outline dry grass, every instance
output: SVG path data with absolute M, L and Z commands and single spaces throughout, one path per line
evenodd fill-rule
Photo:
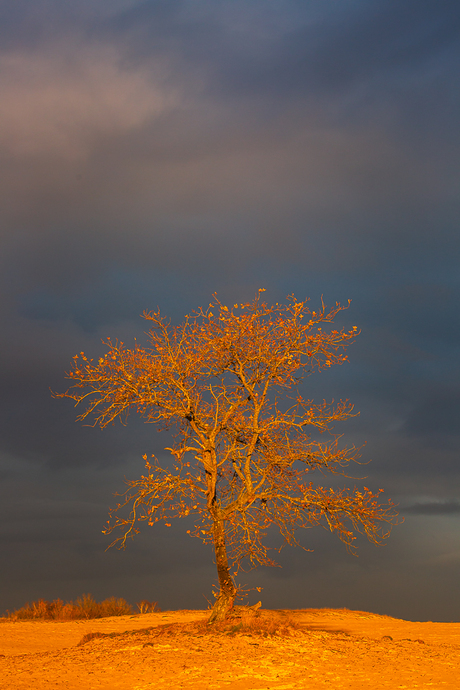
M 200 632 L 218 632 L 226 634 L 239 634 L 267 636 L 277 635 L 284 636 L 293 635 L 303 627 L 289 615 L 283 612 L 264 610 L 254 610 L 249 607 L 240 606 L 236 606 L 225 621 L 211 625 L 204 621 L 196 624 Z
M 225 621 L 209 624 L 207 620 L 203 620 L 190 623 L 180 623 L 166 624 L 151 630 L 150 634 L 159 637 L 177 635 L 190 635 L 201 636 L 221 634 L 226 635 L 274 636 L 290 636 L 299 634 L 303 627 L 288 614 L 281 611 L 260 610 L 255 611 L 249 607 L 235 606 Z
M 133 613 L 132 607 L 122 598 L 111 597 L 98 604 L 90 594 L 84 594 L 74 602 L 72 601 L 65 603 L 59 599 L 48 601 L 41 599 L 26 605 L 11 613 L 7 612 L 7 619 L 15 621 L 24 620 L 59 620 L 66 621 L 82 619 L 91 619 L 115 616 L 129 615 Z M 160 610 L 155 602 L 142 601 L 137 604 L 140 613 L 149 613 Z

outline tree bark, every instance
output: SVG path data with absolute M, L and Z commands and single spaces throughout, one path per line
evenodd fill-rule
M 227 556 L 225 539 L 224 520 L 216 518 L 214 522 L 213 530 L 214 534 L 214 543 L 216 564 L 218 576 L 220 591 L 212 610 L 208 623 L 211 623 L 225 620 L 228 613 L 233 607 L 234 602 L 237 591 L 230 573 Z

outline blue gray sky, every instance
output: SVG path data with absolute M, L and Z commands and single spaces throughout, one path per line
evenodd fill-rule
M 268 302 L 280 302 L 290 293 L 316 304 L 353 301 L 340 323 L 357 325 L 363 332 L 349 351 L 349 364 L 307 379 L 306 391 L 317 399 L 349 398 L 362 414 L 339 429 L 347 443 L 364 444 L 366 484 L 398 502 L 405 520 L 380 549 L 363 542 L 355 559 L 335 537 L 322 530 L 307 530 L 303 543 L 315 551 L 283 550 L 280 569 L 260 569 L 243 580 L 261 587 L 264 607 L 348 607 L 415 620 L 460 620 L 460 376 L 459 359 L 460 5 L 452 0 L 79 0 L 4 0 L 0 2 L 0 264 L 0 313 L 2 326 L 0 372 L 1 612 L 41 597 L 71 599 L 90 591 L 95 597 L 122 596 L 132 602 L 149 598 L 168 608 L 206 608 L 215 575 L 211 552 L 187 535 L 181 521 L 168 530 L 147 528 L 126 551 L 105 551 L 110 539 L 101 533 L 114 492 L 122 490 L 124 477 L 135 478 L 143 470 L 143 453 L 162 453 L 161 436 L 137 419 L 102 431 L 77 424 L 71 401 L 51 399 L 50 388 L 63 391 L 71 357 L 82 350 L 96 357 L 104 350 L 101 339 L 143 340 L 145 325 L 139 315 L 158 306 L 176 322 L 192 309 L 207 304 L 216 290 L 222 302 L 249 301 L 261 286 Z

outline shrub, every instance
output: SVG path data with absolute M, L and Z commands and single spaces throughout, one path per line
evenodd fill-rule
M 146 600 L 143 600 L 137 603 L 137 605 L 138 609 L 141 614 L 157 612 L 161 612 L 161 610 L 158 606 L 158 602 L 150 602 Z
M 128 615 L 133 613 L 132 607 L 122 598 L 111 597 L 99 603 L 98 604 L 90 594 L 84 594 L 74 602 L 70 601 L 65 604 L 59 599 L 49 602 L 43 599 L 28 604 L 12 613 L 8 613 L 7 617 L 11 620 L 66 620 L 89 619 L 116 616 Z
M 101 617 L 112 616 L 120 616 L 132 614 L 133 612 L 132 606 L 128 604 L 125 599 L 121 598 L 112 597 L 105 600 L 99 605 L 102 610 Z

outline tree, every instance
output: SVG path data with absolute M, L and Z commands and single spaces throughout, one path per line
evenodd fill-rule
M 352 551 L 357 533 L 364 533 L 376 545 L 387 537 L 397 515 L 391 502 L 381 505 L 378 491 L 323 488 L 309 478 L 314 470 L 346 475 L 345 468 L 359 456 L 356 447 L 342 447 L 339 436 L 332 434 L 333 423 L 353 416 L 353 406 L 347 401 L 317 404 L 299 394 L 298 385 L 306 375 L 346 362 L 345 351 L 357 334 L 357 328 L 323 331 L 322 325 L 329 325 L 344 307 L 338 304 L 328 311 L 322 302 L 319 311 L 310 311 L 306 302 L 288 296 L 287 304 L 268 306 L 262 301 L 261 289 L 252 302 L 228 308 L 215 297 L 209 307 L 188 315 L 180 326 L 174 326 L 157 311 L 143 314 L 150 323 L 150 346 L 127 349 L 122 342 L 105 341 L 109 351 L 96 362 L 81 354 L 74 357 L 73 369 L 67 374 L 73 385 L 57 397 L 68 397 L 87 406 L 77 419 L 91 419 L 102 428 L 119 418 L 124 423 L 133 409 L 148 422 L 172 433 L 171 460 L 165 463 L 144 456 L 148 473 L 130 482 L 121 502 L 111 512 L 105 533 L 121 527 L 121 535 L 112 543 L 124 547 L 128 538 L 139 532 L 139 523 L 154 524 L 163 520 L 168 527 L 172 518 L 192 516 L 196 526 L 191 534 L 214 546 L 219 586 L 210 621 L 223 620 L 239 593 L 234 580 L 240 568 L 273 564 L 265 538 L 269 527 L 277 528 L 287 544 L 298 545 L 297 530 L 321 524 L 336 533 Z

